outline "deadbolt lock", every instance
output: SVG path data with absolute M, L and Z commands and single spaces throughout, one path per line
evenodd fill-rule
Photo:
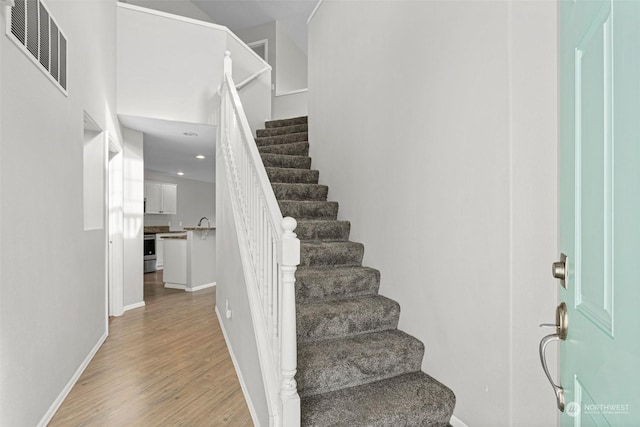
M 552 263 L 552 273 L 554 278 L 559 279 L 562 286 L 567 290 L 567 279 L 569 272 L 569 261 L 567 256 L 562 252 L 560 261 Z

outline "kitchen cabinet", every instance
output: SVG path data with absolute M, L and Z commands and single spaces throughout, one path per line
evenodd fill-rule
M 182 289 L 186 289 L 187 281 L 187 239 L 169 238 L 164 240 L 164 271 L 163 276 L 166 288 Z
M 210 287 L 215 286 L 217 273 L 216 262 L 216 252 L 215 227 L 196 227 L 187 229 L 186 234 L 174 233 L 162 238 L 163 245 L 164 281 L 165 288 L 180 289 L 189 292 L 193 292 Z
M 144 191 L 145 213 L 152 214 L 177 214 L 177 184 L 165 183 L 149 181 L 144 181 Z
M 179 236 L 186 236 L 186 232 L 184 233 L 177 233 L 156 233 L 156 247 L 155 245 L 157 259 L 156 263 L 156 267 L 158 270 L 163 269 L 164 265 L 164 243 L 165 239 L 164 238 L 168 236 L 172 237 Z

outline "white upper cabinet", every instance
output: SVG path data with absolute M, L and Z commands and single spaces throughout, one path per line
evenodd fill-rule
M 169 214 L 176 214 L 177 210 L 177 184 L 162 184 L 162 189 L 161 189 L 163 205 L 162 203 L 162 213 Z
M 145 213 L 154 214 L 177 214 L 177 184 L 164 183 L 148 181 L 145 181 L 144 186 L 145 209 Z

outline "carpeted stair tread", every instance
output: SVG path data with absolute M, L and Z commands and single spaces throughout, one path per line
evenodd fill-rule
M 373 268 L 357 266 L 355 267 L 299 267 L 295 274 L 296 300 L 301 303 L 308 302 L 330 301 L 337 299 L 370 295 L 377 295 L 380 282 L 380 272 Z
M 361 265 L 364 253 L 364 245 L 361 243 L 346 241 L 348 242 L 301 242 L 300 247 L 300 266 L 357 266 Z
M 262 146 L 258 146 L 258 151 L 261 153 L 280 154 L 287 155 L 304 156 L 308 156 L 309 150 L 309 146 L 308 142 L 296 142 L 290 143 L 276 145 Z
M 272 187 L 277 200 L 305 200 L 326 201 L 328 193 L 328 188 L 326 185 L 310 184 L 288 183 L 272 183 Z
M 348 241 L 350 230 L 350 221 L 324 220 L 299 220 L 295 232 L 298 238 L 302 241 Z
M 456 398 L 450 389 L 423 372 L 414 372 L 367 384 L 301 399 L 301 427 L 333 427 L 338 426 L 361 427 L 411 427 L 416 426 L 445 427 L 449 425 L 449 420 L 454 409 Z
M 271 183 L 295 183 L 314 184 L 318 184 L 319 175 L 319 171 L 301 168 L 302 169 L 271 167 L 265 167 L 269 179 Z
M 401 308 L 397 302 L 379 295 L 363 297 L 343 299 L 339 300 L 315 302 L 297 305 L 297 331 L 298 343 L 302 343 L 333 338 L 346 337 L 366 333 L 393 329 L 397 328 Z
M 297 124 L 299 125 L 285 126 L 275 127 L 267 129 L 260 129 L 256 131 L 256 135 L 258 138 L 265 137 L 281 135 L 293 133 L 306 132 L 308 131 L 308 124 Z
M 289 155 L 265 153 L 260 153 L 264 166 L 268 167 L 290 169 L 310 169 L 311 165 L 311 158 L 307 156 Z
M 265 137 L 259 137 L 255 138 L 257 146 L 267 146 L 298 142 L 308 142 L 308 132 L 301 132 L 299 133 L 295 133 L 280 135 Z
M 305 397 L 360 385 L 420 370 L 424 347 L 418 339 L 398 330 L 389 330 L 349 337 L 298 344 L 298 371 L 296 379 L 300 396 Z
M 291 118 L 274 120 L 265 122 L 265 128 L 269 129 L 271 128 L 291 126 L 296 125 L 303 124 L 307 124 L 308 122 L 307 116 L 301 116 L 299 117 Z
M 283 217 L 289 216 L 295 218 L 296 220 L 313 219 L 337 219 L 338 203 L 331 201 L 278 201 Z

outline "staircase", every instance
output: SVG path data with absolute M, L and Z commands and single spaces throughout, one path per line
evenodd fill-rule
M 267 122 L 266 129 L 258 130 L 256 143 L 283 215 L 296 218 L 298 222 L 296 232 L 301 242 L 300 265 L 296 273 L 296 292 L 298 367 L 296 379 L 301 400 L 301 426 L 448 426 L 455 404 L 455 394 L 445 386 L 420 370 L 425 347 L 419 340 L 397 329 L 400 312 L 398 303 L 378 294 L 380 274 L 377 270 L 362 266 L 364 245 L 349 241 L 350 222 L 337 220 L 338 202 L 327 201 L 328 186 L 318 185 L 319 172 L 311 169 L 306 116 L 290 119 Z

